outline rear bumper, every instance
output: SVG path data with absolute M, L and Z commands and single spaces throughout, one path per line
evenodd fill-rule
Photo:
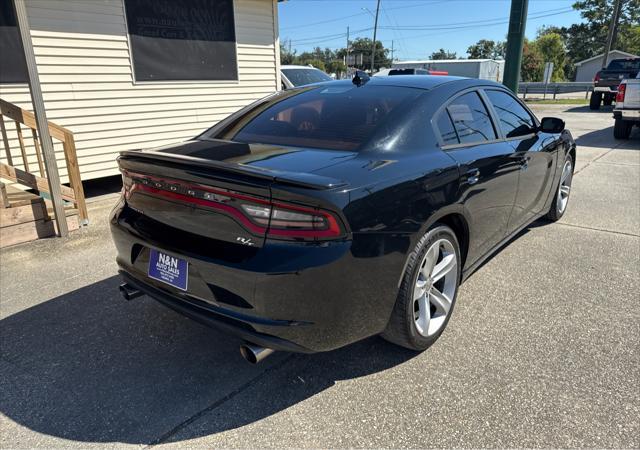
M 597 86 L 593 88 L 594 93 L 595 92 L 608 93 L 613 93 L 613 94 L 617 93 L 618 87 L 618 85 L 613 85 L 609 86 Z
M 613 111 L 614 118 L 623 120 L 628 121 L 640 122 L 640 109 L 617 109 Z
M 204 302 L 199 302 L 195 299 L 180 298 L 139 279 L 130 274 L 125 270 L 119 270 L 120 274 L 125 282 L 166 306 L 183 315 L 206 325 L 237 336 L 249 342 L 276 350 L 304 353 L 310 353 L 311 351 L 292 342 L 258 332 L 243 326 L 241 321 L 232 319 Z
M 349 241 L 304 244 L 292 242 L 268 242 L 260 249 L 252 248 L 245 254 L 216 254 L 216 247 L 211 247 L 199 254 L 171 246 L 172 239 L 166 235 L 161 243 L 153 239 L 129 216 L 138 214 L 119 204 L 111 215 L 111 229 L 117 251 L 117 261 L 125 281 L 165 305 L 187 316 L 259 345 L 279 350 L 298 352 L 312 352 L 332 350 L 381 332 L 386 326 L 396 299 L 398 282 L 404 263 L 404 254 L 410 240 L 382 235 L 360 235 Z M 189 290 L 185 292 L 148 277 L 149 251 L 152 247 L 186 260 L 189 264 Z

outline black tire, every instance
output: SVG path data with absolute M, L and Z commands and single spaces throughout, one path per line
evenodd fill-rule
M 560 220 L 563 216 L 566 211 L 567 206 L 566 203 L 564 207 L 565 208 L 561 209 L 558 198 L 561 194 L 560 190 L 560 186 L 562 182 L 562 172 L 561 176 L 558 182 L 558 186 L 556 188 L 554 198 L 549 210 L 545 217 L 548 221 L 554 222 Z M 562 171 L 568 161 L 571 165 L 571 177 L 572 179 L 575 168 L 573 160 L 570 154 L 567 154 L 564 162 Z M 571 180 L 569 180 L 569 186 L 571 186 Z M 568 203 L 569 198 L 568 196 L 567 203 Z
M 445 225 L 435 224 L 419 241 L 409 256 L 409 259 L 394 308 L 387 327 L 381 336 L 386 340 L 403 347 L 417 351 L 424 351 L 436 341 L 445 329 L 453 312 L 460 282 L 461 264 L 459 241 L 452 229 Z M 424 336 L 418 331 L 415 320 L 414 298 L 414 289 L 420 266 L 424 259 L 427 251 L 432 245 L 442 239 L 449 241 L 455 251 L 456 262 L 455 275 L 455 290 L 451 298 L 450 307 L 444 321 L 436 333 L 430 336 Z M 453 270 L 449 273 L 454 274 Z
M 633 122 L 623 120 L 616 117 L 614 127 L 614 139 L 622 139 L 624 140 L 629 139 L 633 126 Z
M 590 103 L 589 106 L 591 110 L 599 110 L 602 102 L 602 96 L 603 96 L 601 92 L 592 92 L 590 99 Z
M 603 104 L 606 106 L 611 106 L 615 97 L 614 96 L 613 94 L 605 94 L 604 97 Z

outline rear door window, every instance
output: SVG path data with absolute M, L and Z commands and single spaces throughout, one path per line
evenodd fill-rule
M 493 140 L 497 138 L 489 113 L 477 92 L 469 92 L 458 97 L 447 106 L 447 110 L 452 120 L 460 142 L 462 144 L 480 143 Z
M 450 115 L 446 109 L 440 113 L 436 124 L 444 146 L 450 145 L 454 145 L 459 144 L 459 140 L 452 121 Z
M 498 118 L 500 126 L 505 137 L 509 138 L 527 135 L 534 132 L 535 126 L 534 120 L 526 109 L 512 96 L 506 92 L 494 90 L 486 90 L 485 92 L 493 106 Z

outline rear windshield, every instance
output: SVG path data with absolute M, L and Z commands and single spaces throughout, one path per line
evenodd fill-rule
M 616 70 L 625 71 L 623 70 L 635 71 L 640 70 L 640 59 L 636 59 L 632 60 L 614 60 L 609 63 L 608 70 Z
M 296 87 L 319 82 L 330 81 L 333 79 L 329 75 L 317 69 L 311 68 L 306 69 L 302 68 L 297 69 L 282 69 L 282 71 L 288 80 Z
M 361 87 L 341 85 L 339 86 L 323 86 L 306 90 L 284 99 L 276 97 L 270 102 L 247 113 L 248 122 L 229 131 L 228 135 L 218 137 L 246 143 L 258 143 L 339 150 L 360 150 L 378 130 L 390 135 L 393 118 L 405 112 L 424 90 L 403 87 L 383 86 L 367 86 Z

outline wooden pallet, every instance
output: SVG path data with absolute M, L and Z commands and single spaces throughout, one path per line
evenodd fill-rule
M 47 201 L 35 194 L 17 189 L 11 186 L 4 186 L 0 188 L 3 193 L 3 203 L 0 207 L 0 248 L 42 238 L 50 237 L 56 234 L 55 221 L 51 220 L 53 214 L 47 206 Z M 66 212 L 70 230 L 79 229 L 78 211 L 70 207 Z

